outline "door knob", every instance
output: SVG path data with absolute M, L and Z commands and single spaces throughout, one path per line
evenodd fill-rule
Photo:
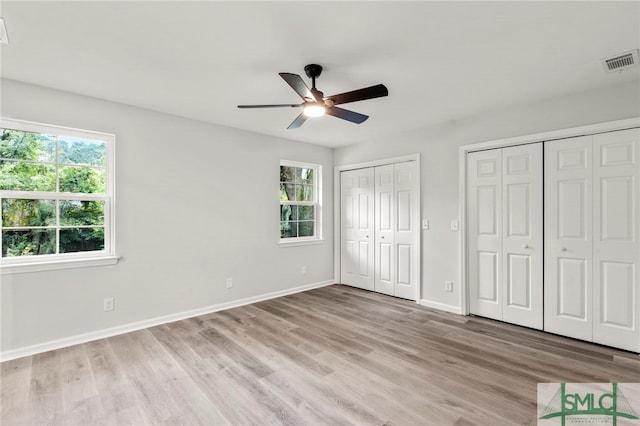
M 524 249 L 528 249 L 530 247 L 526 244 L 525 244 L 521 247 Z
M 384 239 L 384 236 L 381 236 L 381 239 Z
M 567 250 L 567 248 L 566 247 L 562 247 L 561 250 L 562 252 L 566 252 Z

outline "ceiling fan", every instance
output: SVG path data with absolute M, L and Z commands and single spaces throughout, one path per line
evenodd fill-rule
M 315 82 L 322 72 L 322 66 L 315 64 L 309 64 L 304 67 L 305 73 L 313 81 L 311 90 L 299 75 L 290 73 L 278 73 L 303 100 L 303 103 L 295 104 L 251 105 L 238 105 L 238 108 L 266 108 L 289 107 L 302 107 L 303 111 L 298 116 L 288 127 L 288 129 L 298 128 L 310 117 L 317 117 L 326 114 L 358 124 L 367 120 L 368 116 L 338 107 L 336 105 L 381 97 L 388 95 L 388 89 L 382 84 L 372 86 L 352 91 L 325 97 L 323 93 L 317 89 Z

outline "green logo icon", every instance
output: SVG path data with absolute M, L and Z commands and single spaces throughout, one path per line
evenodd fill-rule
M 567 391 L 567 383 L 560 383 L 555 393 L 546 405 L 538 420 L 559 419 L 562 426 L 565 426 L 568 418 L 571 423 L 609 424 L 617 426 L 619 420 L 623 419 L 636 420 L 640 419 L 637 415 L 628 399 L 623 393 L 617 383 L 595 384 L 571 384 L 571 389 Z M 540 385 L 546 385 L 554 386 L 559 384 L 539 384 L 538 401 L 540 405 Z M 545 424 L 543 421 L 538 424 Z

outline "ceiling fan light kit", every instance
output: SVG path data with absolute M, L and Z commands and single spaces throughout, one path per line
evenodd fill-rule
M 298 128 L 310 117 L 318 117 L 327 114 L 357 124 L 361 123 L 368 119 L 368 116 L 338 107 L 336 105 L 387 96 L 389 90 L 382 84 L 326 97 L 316 87 L 316 79 L 322 73 L 322 66 L 315 64 L 309 64 L 304 67 L 305 73 L 313 82 L 310 90 L 299 75 L 290 73 L 278 73 L 281 77 L 304 101 L 300 104 L 245 105 L 237 105 L 240 109 L 255 108 L 301 107 L 302 111 L 288 127 L 288 129 Z

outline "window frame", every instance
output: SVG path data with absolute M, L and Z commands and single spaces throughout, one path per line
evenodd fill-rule
M 307 206 L 311 205 L 315 207 L 314 212 L 314 236 L 304 237 L 293 237 L 285 238 L 279 237 L 279 246 L 291 246 L 317 244 L 322 242 L 322 228 L 321 224 L 322 210 L 322 166 L 319 164 L 309 163 L 287 160 L 280 160 L 280 166 L 311 169 L 314 171 L 313 186 L 314 201 L 286 201 L 280 200 L 279 206 L 286 205 Z M 280 234 L 280 227 L 281 219 L 279 216 L 278 225 L 278 231 Z M 278 195 L 281 182 L 279 177 Z
M 0 117 L 0 128 L 51 135 L 58 137 L 63 136 L 105 142 L 106 146 L 105 183 L 105 194 L 70 193 L 57 191 L 42 191 L 0 190 L 0 204 L 3 199 L 33 199 L 54 200 L 58 202 L 64 200 L 87 201 L 104 201 L 104 249 L 100 251 L 89 251 L 69 253 L 60 253 L 30 256 L 0 257 L 0 275 L 16 273 L 116 264 L 119 259 L 116 255 L 115 228 L 115 135 L 111 134 L 15 119 Z M 62 227 L 58 218 L 54 227 L 46 227 L 50 229 L 55 229 L 57 238 Z M 59 171 L 60 164 L 57 157 L 54 162 L 41 162 L 44 164 L 55 165 Z M 2 246 L 2 241 L 0 237 L 0 254 Z

